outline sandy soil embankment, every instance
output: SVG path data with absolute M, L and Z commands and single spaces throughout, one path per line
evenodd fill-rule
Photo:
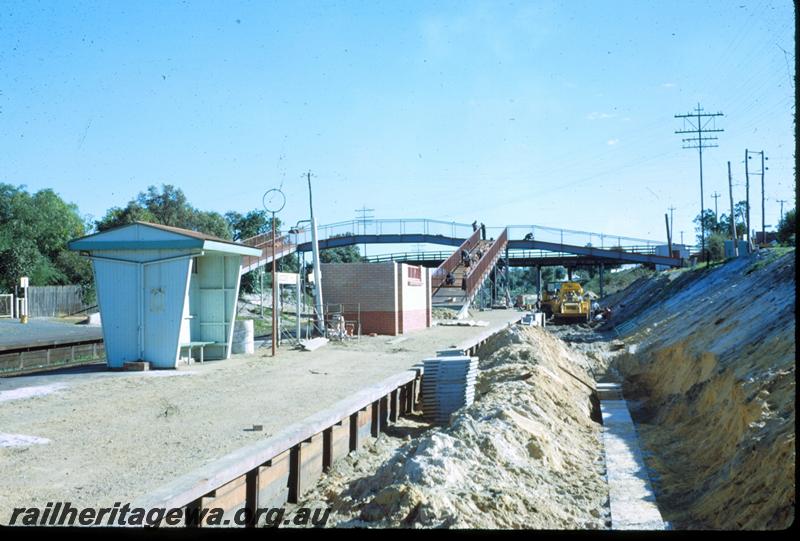
M 541 328 L 517 328 L 498 336 L 482 349 L 476 402 L 456 415 L 450 427 L 427 430 L 419 424 L 397 430 L 395 438 L 407 437 L 405 442 L 382 435 L 376 446 L 350 455 L 338 463 L 301 505 L 333 508 L 330 524 L 339 526 L 404 527 L 602 529 L 608 526 L 607 490 L 596 402 L 592 400 L 594 382 L 588 371 L 591 361 Z
M 678 528 L 771 529 L 787 528 L 794 520 L 795 484 L 795 267 L 794 252 L 772 259 L 765 250 L 758 255 L 733 261 L 719 267 L 680 273 L 678 280 L 659 277 L 650 284 L 635 284 L 616 299 L 617 313 L 637 313 L 637 328 L 625 341 L 639 343 L 636 351 L 619 357 L 617 367 L 625 377 L 625 398 L 634 399 L 632 412 L 644 446 L 649 452 L 648 465 L 656 473 L 655 488 L 661 513 Z

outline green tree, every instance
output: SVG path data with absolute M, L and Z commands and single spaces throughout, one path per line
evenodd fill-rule
M 271 217 L 263 210 L 253 210 L 244 215 L 235 211 L 230 211 L 225 214 L 225 219 L 229 226 L 233 234 L 233 240 L 242 240 L 266 233 L 271 231 Z M 276 218 L 276 229 L 280 231 L 281 225 L 280 218 Z
M 45 189 L 30 195 L 24 187 L 0 184 L 0 286 L 11 291 L 21 275 L 29 276 L 31 285 L 90 284 L 92 280 L 91 268 L 89 263 L 67 249 L 67 242 L 85 234 L 86 228 L 76 206 L 65 202 L 53 190 Z
M 781 243 L 794 246 L 796 241 L 796 209 L 792 209 L 787 211 L 781 219 L 778 226 L 777 233 L 778 239 Z
M 96 222 L 96 227 L 99 232 L 115 227 L 139 221 L 143 221 L 198 231 L 224 239 L 232 239 L 232 232 L 229 224 L 223 216 L 216 212 L 199 210 L 190 205 L 182 190 L 171 185 L 162 185 L 160 190 L 154 186 L 149 186 L 146 192 L 141 192 L 123 208 L 115 207 L 108 210 L 105 216 Z
M 320 250 L 320 261 L 323 263 L 343 263 L 360 262 L 364 260 L 360 253 L 358 246 L 354 245 L 348 245 L 350 246 L 345 246 Z M 347 237 L 352 236 L 352 233 L 343 233 L 345 234 L 334 235 L 330 238 Z
M 746 218 L 746 211 L 747 205 L 746 201 L 740 201 L 734 205 L 734 212 L 737 238 L 741 239 L 747 233 Z M 713 232 L 719 234 L 728 239 L 730 238 L 730 215 L 723 213 L 719 218 L 717 226 Z
M 704 229 L 706 242 L 710 235 L 717 233 L 721 233 L 722 231 L 721 227 L 713 210 L 705 209 L 703 212 L 702 221 L 700 215 L 696 216 L 693 221 L 696 225 L 695 227 L 697 234 L 696 239 L 699 246 L 703 241 L 702 234 Z
M 713 233 L 707 237 L 706 248 L 709 253 L 710 260 L 722 260 L 725 256 L 724 245 L 726 238 L 725 236 L 719 233 Z

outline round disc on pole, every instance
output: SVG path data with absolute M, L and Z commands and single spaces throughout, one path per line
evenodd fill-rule
M 283 192 L 279 189 L 269 189 L 264 195 L 262 199 L 262 203 L 266 211 L 273 213 L 277 213 L 284 208 L 286 200 Z

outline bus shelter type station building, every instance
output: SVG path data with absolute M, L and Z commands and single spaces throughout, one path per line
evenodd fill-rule
M 69 243 L 69 248 L 89 257 L 93 266 L 108 366 L 112 368 L 122 368 L 125 362 L 148 361 L 153 368 L 176 368 L 183 351 L 189 350 L 208 359 L 226 359 L 230 356 L 233 328 L 240 283 L 242 256 L 258 256 L 260 250 L 190 230 L 142 222 L 135 222 L 75 240 Z

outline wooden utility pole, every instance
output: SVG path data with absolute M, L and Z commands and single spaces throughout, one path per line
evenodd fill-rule
M 762 243 L 766 244 L 765 227 L 765 186 L 764 182 L 765 168 L 765 155 L 763 150 L 760 152 L 761 156 L 761 190 L 762 224 Z
M 730 201 L 731 223 L 731 231 L 733 246 L 733 251 L 734 257 L 738 257 L 738 243 L 736 231 L 734 208 L 734 201 L 732 193 L 732 182 L 730 161 L 727 162 L 728 168 L 729 192 Z
M 717 223 L 719 222 L 718 209 L 717 201 L 720 196 L 720 194 L 719 193 L 715 191 L 712 195 L 712 199 L 713 197 L 715 201 L 715 219 Z
M 783 220 L 783 205 L 788 201 L 784 200 L 780 200 L 776 201 L 780 204 L 780 214 L 778 223 Z
M 698 149 L 699 153 L 700 188 L 700 199 L 701 203 L 700 210 L 701 234 L 701 253 L 707 264 L 710 264 L 705 246 L 705 231 L 704 208 L 703 181 L 703 148 L 713 148 L 719 146 L 714 142 L 719 138 L 704 136 L 705 133 L 723 132 L 723 129 L 707 128 L 708 124 L 713 122 L 717 116 L 723 116 L 722 112 L 712 113 L 704 113 L 698 102 L 697 107 L 694 112 L 683 115 L 675 115 L 675 118 L 679 118 L 683 119 L 685 129 L 681 130 L 675 131 L 676 134 L 696 134 L 696 137 L 686 138 L 682 139 L 684 149 Z
M 669 257 L 672 257 L 672 242 L 670 230 L 669 218 L 667 213 L 665 213 L 665 223 L 668 245 Z
M 751 231 L 750 212 L 749 189 L 749 168 L 748 166 L 749 152 L 746 148 L 745 153 L 745 164 L 746 186 L 746 231 L 748 246 L 748 251 L 750 245 L 751 237 L 750 233 Z

